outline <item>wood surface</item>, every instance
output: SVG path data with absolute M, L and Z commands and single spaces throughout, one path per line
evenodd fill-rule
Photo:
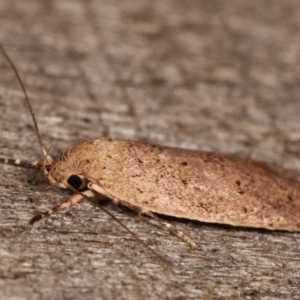
M 104 136 L 137 140 L 164 145 L 229 153 L 275 163 L 300 173 L 300 100 L 299 80 L 300 76 L 300 3 L 296 0 L 170 1 L 125 0 L 121 1 L 80 0 L 10 1 L 0 0 L 0 40 L 16 65 L 29 93 L 45 144 L 53 147 L 52 154 L 57 156 L 77 141 L 90 137 Z M 106 203 L 105 207 L 160 255 L 173 263 L 173 268 L 169 268 L 96 206 L 86 201 L 33 226 L 28 225 L 29 220 L 36 214 L 61 202 L 68 196 L 68 192 L 49 186 L 38 171 L 0 165 L 0 299 L 256 299 L 300 299 L 300 233 L 262 231 L 165 218 L 180 230 L 187 232 L 200 246 L 195 251 L 150 218 L 142 218 L 125 208 Z M 4 58 L 0 56 L 0 156 L 35 160 L 41 157 L 32 122 L 14 75 Z

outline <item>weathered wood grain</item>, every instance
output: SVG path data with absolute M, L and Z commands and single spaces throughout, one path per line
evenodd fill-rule
M 180 147 L 227 152 L 273 162 L 300 172 L 300 127 L 299 118 L 300 4 L 297 0 L 213 1 L 66 1 L 8 1 L 0 0 L 0 40 L 13 59 L 28 89 L 46 145 L 54 144 L 53 154 L 58 154 L 75 142 L 88 137 L 105 136 L 133 139 Z M 160 261 L 140 245 L 117 224 L 87 201 L 31 227 L 27 224 L 33 215 L 62 201 L 68 194 L 46 184 L 39 172 L 0 165 L 0 299 L 235 299 L 300 299 L 300 257 L 299 250 L 300 234 L 294 233 L 246 230 L 174 219 L 168 219 L 176 227 L 187 232 L 200 246 L 200 250 L 192 250 L 152 220 L 145 221 L 129 210 L 107 204 L 107 208 L 151 247 L 175 264 L 173 271 L 167 270 Z M 34 159 L 41 158 L 29 113 L 24 105 L 22 93 L 6 61 L 0 57 L 0 155 L 18 158 Z

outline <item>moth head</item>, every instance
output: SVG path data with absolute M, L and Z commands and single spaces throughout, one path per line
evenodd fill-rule
M 77 165 L 76 160 L 74 160 L 65 154 L 57 161 L 53 162 L 49 169 L 46 167 L 43 168 L 44 176 L 48 179 L 49 183 L 60 188 L 75 190 L 82 192 L 87 189 L 88 180 L 82 175 L 82 171 L 79 165 Z
M 51 184 L 60 188 L 75 190 L 82 192 L 86 190 L 87 188 L 88 181 L 84 176 L 77 174 L 71 174 L 67 176 L 66 176 L 60 180 L 56 180 L 49 172 L 49 174 L 47 178 L 50 184 Z

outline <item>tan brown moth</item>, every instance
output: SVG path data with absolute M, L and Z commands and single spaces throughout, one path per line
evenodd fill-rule
M 44 154 L 44 159 L 39 162 L 32 162 L 2 158 L 0 162 L 27 167 L 40 167 L 49 183 L 58 187 L 72 190 L 76 193 L 58 206 L 33 218 L 31 224 L 62 209 L 67 208 L 80 201 L 85 197 L 89 198 L 103 196 L 110 199 L 115 203 L 123 205 L 140 213 L 150 216 L 165 225 L 174 233 L 192 246 L 197 246 L 188 236 L 177 230 L 171 225 L 158 218 L 156 214 L 164 215 L 205 222 L 227 224 L 235 226 L 254 227 L 275 230 L 300 231 L 300 186 L 298 181 L 287 176 L 285 170 L 266 163 L 257 162 L 229 155 L 151 145 L 139 142 L 104 138 L 94 138 L 79 142 L 66 151 L 60 159 L 56 160 L 52 159 L 42 142 L 31 106 L 24 87 L 16 69 L 10 59 L 1 46 L 2 51 L 14 70 L 24 92 L 27 103 L 34 122 L 39 142 Z

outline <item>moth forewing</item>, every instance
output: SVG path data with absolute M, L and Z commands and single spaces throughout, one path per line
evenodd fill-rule
M 253 227 L 270 229 L 300 231 L 300 194 L 299 181 L 283 176 L 284 170 L 270 165 L 228 155 L 165 147 L 124 140 L 115 140 L 104 138 L 96 138 L 78 143 L 69 150 L 50 172 L 57 181 L 64 181 L 72 174 L 80 175 L 88 182 L 94 185 L 87 185 L 96 192 L 110 198 L 115 202 L 134 207 L 139 211 L 156 213 L 206 222 L 227 224 L 235 226 Z

